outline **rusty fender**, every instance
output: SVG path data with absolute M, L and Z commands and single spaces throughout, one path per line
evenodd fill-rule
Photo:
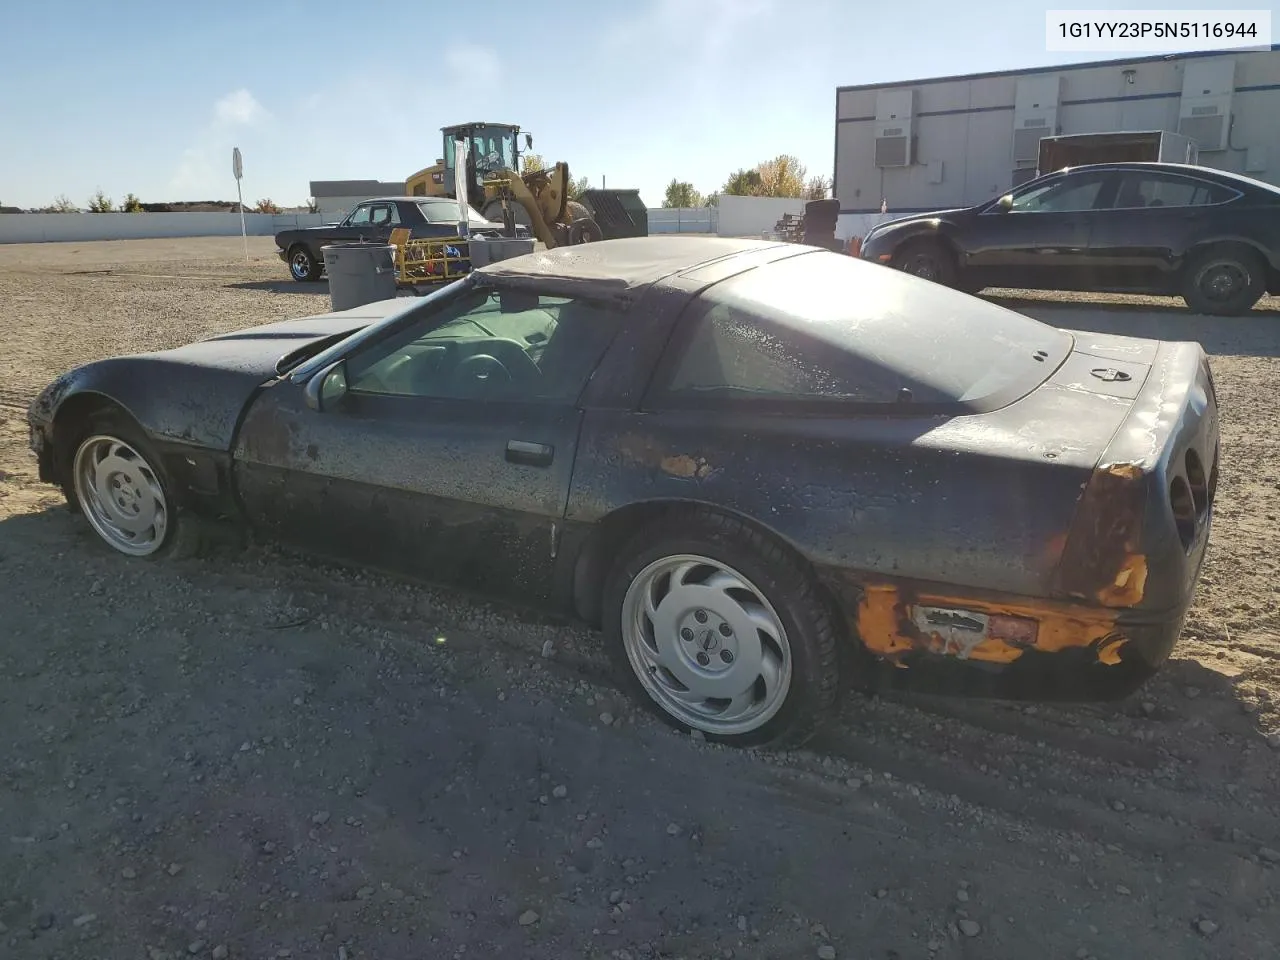
M 899 666 L 906 655 L 921 653 L 996 664 L 1012 664 L 1029 651 L 1051 654 L 1073 649 L 1091 651 L 1100 664 L 1119 665 L 1119 652 L 1128 639 L 1116 629 L 1117 612 L 1072 603 L 954 593 L 902 581 L 863 581 L 850 586 L 859 593 L 854 627 L 866 650 Z

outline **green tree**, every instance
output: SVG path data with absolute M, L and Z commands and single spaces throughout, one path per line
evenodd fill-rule
M 43 209 L 39 212 L 54 213 L 75 213 L 80 211 L 69 199 L 65 194 L 58 195 L 50 206 Z
M 545 163 L 541 155 L 534 153 L 525 153 L 521 158 L 521 168 L 520 173 L 523 174 L 540 171 L 546 169 Z
M 762 188 L 762 179 L 758 169 L 740 169 L 730 176 L 721 192 L 726 195 L 745 196 L 760 196 Z
M 89 199 L 88 206 L 89 212 L 99 213 L 112 212 L 114 208 L 113 201 L 103 193 L 102 189 L 98 189 L 94 196 Z
M 575 181 L 570 179 L 568 186 L 568 198 L 576 201 L 580 201 L 585 191 L 590 188 L 590 184 L 589 180 L 586 176 L 582 176 Z
M 667 186 L 663 204 L 663 208 L 694 208 L 703 206 L 703 199 L 701 195 L 690 183 L 673 178 Z
M 135 195 L 129 192 L 121 203 L 121 211 L 129 213 L 139 213 L 144 212 L 141 202 Z

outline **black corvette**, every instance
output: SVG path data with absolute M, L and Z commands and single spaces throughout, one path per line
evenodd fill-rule
M 745 240 L 656 236 L 559 249 L 492 264 L 428 296 L 241 330 L 163 352 L 102 360 L 65 373 L 30 405 L 31 440 L 43 480 L 59 484 L 102 541 L 126 556 L 157 558 L 193 551 L 220 521 L 314 552 L 557 610 L 598 625 L 626 683 L 673 725 L 738 745 L 803 741 L 830 711 L 842 681 L 1014 698 L 1091 699 L 1126 695 L 1150 676 L 1169 655 L 1192 597 L 1209 535 L 1217 477 L 1219 421 L 1210 370 L 1199 345 L 1069 333 L 925 280 L 808 246 Z

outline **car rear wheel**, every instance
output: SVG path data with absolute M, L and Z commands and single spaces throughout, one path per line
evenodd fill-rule
M 836 632 L 831 614 L 810 575 L 796 558 L 740 520 L 709 511 L 681 514 L 640 533 L 624 548 L 605 588 L 605 632 L 610 656 L 628 688 L 667 723 L 686 732 L 697 730 L 709 739 L 735 746 L 797 745 L 809 739 L 829 716 L 838 690 Z
M 323 265 L 315 259 L 305 246 L 297 245 L 289 251 L 289 264 L 291 275 L 295 281 L 317 281 L 321 274 Z
M 1191 257 L 1184 274 L 1183 298 L 1193 312 L 1211 315 L 1232 316 L 1247 313 L 1265 293 L 1266 283 L 1265 267 L 1260 257 L 1252 250 L 1246 247 L 1222 245 L 1208 249 Z
M 909 274 L 947 286 L 957 286 L 958 272 L 954 258 L 949 250 L 942 244 L 933 240 L 908 241 L 893 257 L 891 265 Z
M 152 558 L 195 554 L 201 537 L 195 521 L 178 515 L 175 495 L 157 456 L 140 429 L 120 415 L 104 414 L 93 417 L 75 445 L 66 490 L 71 505 L 80 511 L 95 534 L 117 553 L 136 558 Z

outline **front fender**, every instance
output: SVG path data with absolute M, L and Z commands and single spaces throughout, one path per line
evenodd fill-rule
M 226 452 L 230 451 L 241 414 L 261 385 L 261 379 L 251 372 L 203 367 L 146 356 L 109 358 L 79 367 L 57 378 L 37 396 L 28 409 L 28 419 L 32 427 L 44 431 L 51 442 L 65 412 L 95 397 L 123 408 L 152 439 Z

